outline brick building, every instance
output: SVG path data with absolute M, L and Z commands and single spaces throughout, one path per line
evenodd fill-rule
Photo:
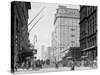
M 81 5 L 80 8 L 80 46 L 82 50 L 82 58 L 85 60 L 89 60 L 87 61 L 92 60 L 96 60 L 97 54 L 97 6 L 85 6 Z

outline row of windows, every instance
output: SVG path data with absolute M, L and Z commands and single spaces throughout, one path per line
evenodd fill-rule
M 80 13 L 80 20 L 82 21 L 84 18 L 89 16 L 93 11 L 97 9 L 97 7 L 95 6 L 87 6 L 83 8 L 82 9 Z
M 55 38 L 58 37 L 71 38 L 75 38 L 73 37 L 78 38 L 80 37 L 80 34 L 78 33 L 59 33 L 55 35 Z
M 89 40 L 88 38 L 88 47 L 90 47 L 96 45 L 96 40 L 97 40 L 95 36 L 93 38 L 92 36 Z
M 75 23 L 80 21 L 78 19 L 68 18 L 56 18 L 60 20 L 58 21 L 67 22 L 65 21 L 70 22 L 75 22 Z
M 80 30 L 82 33 L 85 29 L 86 31 L 87 25 L 87 20 L 83 21 L 80 25 Z
M 71 33 L 78 33 L 79 31 L 79 29 L 76 29 L 78 30 L 71 28 L 73 29 L 60 29 L 59 32 Z
M 15 42 L 16 48 L 18 48 L 19 42 L 19 35 L 18 37 L 19 33 L 19 28 L 18 19 L 16 17 L 16 31 Z
M 96 29 L 97 21 L 97 17 L 95 13 L 94 15 L 89 18 L 88 23 L 88 33 L 91 34 L 95 33 Z
M 87 8 L 88 12 L 87 10 L 87 15 L 89 15 L 93 12 L 95 12 L 93 11 L 97 9 L 97 7 L 95 6 L 88 6 Z
M 57 43 L 56 47 L 57 46 L 60 48 L 64 48 L 65 46 L 76 47 L 77 46 L 78 47 L 79 46 L 79 42 L 72 41 L 69 43 L 65 43 L 63 42 Z
M 71 26 L 75 26 L 79 25 L 79 23 L 67 22 L 61 22 L 57 25 L 62 25 Z
M 95 33 L 97 28 L 96 29 L 97 23 L 97 16 L 98 15 L 94 14 L 88 19 L 88 23 L 87 23 L 84 21 L 81 25 L 80 32 L 81 38 L 84 38 L 86 34 L 87 36 L 87 32 L 89 36 L 90 35 L 94 33 Z
M 92 50 L 92 51 L 83 52 L 82 54 L 83 56 L 87 56 L 91 59 L 96 59 L 97 55 L 97 51 L 96 50 Z
M 79 31 L 81 29 L 74 27 L 64 27 L 66 28 L 62 27 L 61 28 L 57 29 L 59 28 L 55 29 L 58 31 L 64 31 L 65 29 L 66 33 L 68 31 Z
M 72 29 L 62 29 L 57 32 L 61 33 L 59 32 L 64 33 L 76 33 L 74 34 L 79 33 L 79 30 L 73 29 Z
M 82 8 L 82 9 L 80 13 L 80 20 L 82 21 L 87 15 L 87 7 L 86 7 Z
M 16 34 L 15 44 L 18 51 L 20 47 L 20 40 Z
M 60 24 L 56 27 L 60 28 L 59 27 L 61 28 L 62 27 L 79 27 L 79 24 L 70 24 L 66 23 L 68 24 Z
M 89 41 L 85 41 L 84 39 L 84 41 L 79 44 L 81 44 L 81 48 L 84 49 L 88 47 L 90 47 L 96 45 L 96 37 L 91 37 L 91 38 L 87 40 Z
M 71 38 L 77 38 L 81 35 L 78 33 L 60 33 L 57 35 L 61 36 L 65 38 L 64 36 L 66 36 L 66 38 L 70 37 Z
M 80 42 L 81 48 L 83 49 L 87 48 L 87 44 L 86 40 L 84 40 Z
M 82 39 L 86 37 L 87 35 L 86 31 L 84 29 L 84 31 L 80 33 L 80 39 Z
M 63 26 L 62 28 L 62 26 L 56 29 L 62 29 L 73 30 L 71 31 L 76 30 L 78 29 L 79 30 L 80 29 L 79 26 Z
M 74 39 L 79 38 L 79 34 L 73 34 L 69 35 L 68 33 L 68 35 L 62 34 L 60 34 L 60 37 L 68 39 L 66 38 L 74 38 L 72 39 L 76 38 Z M 65 36 L 67 37 L 64 37 Z
M 59 18 L 61 19 L 57 19 L 56 24 L 67 24 L 65 23 L 72 24 L 72 23 L 75 24 L 79 24 L 79 19 L 70 19 L 62 18 L 64 19 Z

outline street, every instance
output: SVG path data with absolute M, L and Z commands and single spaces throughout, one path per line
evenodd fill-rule
M 44 66 L 43 68 L 36 68 L 32 70 L 32 68 L 28 69 L 29 70 L 25 69 L 24 70 L 22 69 L 18 69 L 16 73 L 15 71 L 16 74 L 25 73 L 37 73 L 41 72 L 39 73 L 44 72 L 54 72 L 67 71 L 71 71 L 71 68 L 69 67 L 61 67 L 57 68 L 48 66 Z M 75 70 L 90 70 L 94 68 L 88 67 L 75 67 Z

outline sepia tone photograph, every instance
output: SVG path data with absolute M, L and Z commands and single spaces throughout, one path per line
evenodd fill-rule
M 98 65 L 97 64 L 98 58 L 97 53 L 97 6 L 84 5 L 80 5 L 64 4 L 48 3 L 36 2 L 28 2 L 18 1 L 15 1 L 11 2 L 11 73 L 17 73 L 15 74 L 22 73 L 31 73 L 48 72 L 67 71 L 87 70 L 93 70 L 97 69 Z

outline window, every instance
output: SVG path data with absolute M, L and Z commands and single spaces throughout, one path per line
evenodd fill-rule
M 71 43 L 74 43 L 76 41 L 71 41 Z
M 75 31 L 76 30 L 72 28 L 71 31 Z
M 75 35 L 71 35 L 71 37 L 75 37 Z
M 17 44 L 16 42 L 16 46 L 19 46 Z
M 93 8 L 94 6 L 91 7 L 92 12 L 93 12 Z

